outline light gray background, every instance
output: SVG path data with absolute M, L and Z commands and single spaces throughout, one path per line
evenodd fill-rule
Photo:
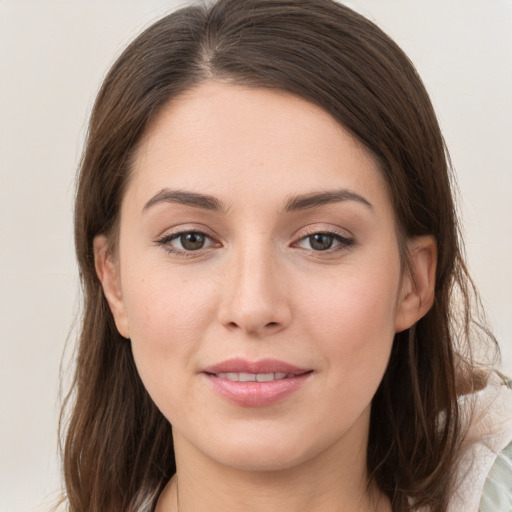
M 174 1 L 153 0 L 0 0 L 0 381 L 1 411 L 0 434 L 0 512 L 47 512 L 59 486 L 56 431 L 60 359 L 78 307 L 77 279 L 72 240 L 72 205 L 74 174 L 85 133 L 87 116 L 103 75 L 120 51 L 144 27 L 179 3 Z M 346 3 L 369 16 L 397 40 L 417 66 L 433 98 L 458 173 L 469 263 L 503 350 L 505 370 L 512 374 L 512 273 L 510 269 L 512 249 L 512 0 L 353 0 Z

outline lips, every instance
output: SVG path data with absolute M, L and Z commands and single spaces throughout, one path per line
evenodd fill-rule
M 271 405 L 284 399 L 293 393 L 299 390 L 312 374 L 312 370 L 300 368 L 278 360 L 268 359 L 253 362 L 238 358 L 228 360 L 204 369 L 203 372 L 215 392 L 228 401 L 237 405 L 248 407 L 261 407 Z
M 283 373 L 289 375 L 298 375 L 304 373 L 310 370 L 300 368 L 285 362 L 273 359 L 265 359 L 253 362 L 245 360 L 241 358 L 234 358 L 203 369 L 205 373 L 215 374 L 224 373 L 243 373 L 256 374 Z
M 285 378 L 294 376 L 294 374 L 288 374 L 283 372 L 269 373 L 250 373 L 242 372 L 238 373 L 234 372 L 230 372 L 226 373 L 217 373 L 216 377 L 226 379 L 235 382 L 268 382 L 276 380 L 280 380 Z

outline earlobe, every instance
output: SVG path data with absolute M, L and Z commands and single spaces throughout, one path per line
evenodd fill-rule
M 94 252 L 95 267 L 97 275 L 101 283 L 105 297 L 108 303 L 118 330 L 123 337 L 129 338 L 129 330 L 125 307 L 122 292 L 118 267 L 109 248 L 107 237 L 103 235 L 99 235 L 94 238 L 93 244 Z
M 423 236 L 413 238 L 408 242 L 409 258 L 410 265 L 403 276 L 396 316 L 395 331 L 400 332 L 412 326 L 429 311 L 434 301 L 435 295 L 435 282 L 437 263 L 437 245 L 433 236 Z

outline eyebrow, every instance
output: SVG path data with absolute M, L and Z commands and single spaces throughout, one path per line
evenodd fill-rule
M 326 205 L 346 201 L 355 201 L 362 204 L 372 210 L 373 210 L 373 206 L 370 202 L 360 195 L 348 189 L 340 189 L 338 190 L 321 192 L 296 196 L 289 199 L 285 206 L 285 212 L 292 212 L 311 208 L 315 208 Z
M 373 210 L 373 205 L 362 196 L 348 189 L 339 189 L 339 190 L 314 193 L 295 196 L 291 198 L 286 202 L 284 212 L 293 212 L 345 201 L 356 201 Z M 198 208 L 226 213 L 227 209 L 220 200 L 210 195 L 203 194 L 179 190 L 172 190 L 164 188 L 153 196 L 150 200 L 146 202 L 143 208 L 143 212 L 160 203 L 175 203 Z
M 160 203 L 175 203 L 207 210 L 225 212 L 226 210 L 225 206 L 217 199 L 213 196 L 180 190 L 163 189 L 144 204 L 143 212 Z

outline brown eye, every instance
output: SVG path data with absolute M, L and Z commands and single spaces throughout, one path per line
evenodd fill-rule
M 178 255 L 186 255 L 187 253 L 191 253 L 216 247 L 220 247 L 220 244 L 214 240 L 208 235 L 199 231 L 183 231 L 177 233 L 163 236 L 161 239 L 157 240 L 157 244 L 162 246 L 170 253 Z
M 341 235 L 335 232 L 319 232 L 310 234 L 302 238 L 293 245 L 310 251 L 319 252 L 330 252 L 346 249 L 355 244 L 355 240 Z
M 329 249 L 333 246 L 334 238 L 332 235 L 324 233 L 318 233 L 309 236 L 309 243 L 311 248 L 316 251 L 324 251 Z
M 179 236 L 179 240 L 183 249 L 189 251 L 193 251 L 201 249 L 204 247 L 206 241 L 206 237 L 204 234 L 196 232 L 190 232 L 188 233 L 184 233 Z

